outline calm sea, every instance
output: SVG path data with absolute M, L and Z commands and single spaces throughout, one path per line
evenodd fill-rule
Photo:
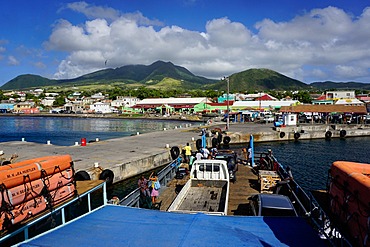
M 370 156 L 369 152 L 370 142 L 370 137 L 356 137 L 354 138 L 338 139 L 324 140 L 326 139 L 312 140 L 300 140 L 296 142 L 292 141 L 260 143 L 255 143 L 255 152 L 264 152 L 268 149 L 272 150 L 274 155 L 284 167 L 291 166 L 294 178 L 306 191 L 313 190 L 326 189 L 328 178 L 328 171 L 332 163 L 339 160 L 358 162 L 370 164 Z M 137 187 L 137 179 L 140 177 L 134 177 L 117 184 L 107 189 L 108 197 L 117 196 L 121 198 Z M 230 147 L 240 154 L 242 146 Z M 149 172 L 145 177 L 149 177 Z
M 165 128 L 185 127 L 188 122 L 176 121 L 169 121 L 133 119 L 79 118 L 37 117 L 31 117 L 24 116 L 20 117 L 0 117 L 0 150 L 1 148 L 1 142 L 10 141 L 18 141 L 24 138 L 29 142 L 46 143 L 49 139 L 53 144 L 66 146 L 72 145 L 76 142 L 80 142 L 81 138 L 85 138 L 88 140 L 94 140 L 98 138 L 102 140 L 107 139 L 129 136 L 137 132 L 144 133 L 151 132 Z M 318 140 L 282 142 L 255 143 L 255 151 L 265 151 L 270 148 L 279 161 L 285 166 L 289 165 L 292 169 L 295 178 L 304 189 L 325 189 L 328 176 L 328 170 L 333 161 L 341 160 L 370 163 L 370 137 L 355 137 L 357 138 L 333 139 L 329 141 L 322 139 Z M 136 187 L 137 178 L 134 178 L 117 185 L 111 193 L 121 196 Z
M 199 124 L 199 122 L 193 122 L 157 120 L 129 119 L 86 118 L 60 117 L 49 117 L 5 116 L 0 118 L 0 142 L 15 141 L 21 141 L 23 137 L 27 142 L 46 143 L 49 141 L 54 145 L 67 146 L 72 146 L 76 142 L 80 142 L 83 137 L 88 141 L 97 139 L 104 140 L 134 135 L 138 132 L 143 133 L 153 132 L 157 130 L 180 128 L 190 124 Z

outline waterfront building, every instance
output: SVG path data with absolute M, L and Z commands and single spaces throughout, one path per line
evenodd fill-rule
M 140 102 L 133 106 L 133 108 L 140 109 L 142 109 L 143 112 L 148 111 L 152 111 L 159 110 L 163 113 L 164 112 L 168 113 L 169 111 L 184 112 L 189 112 L 194 111 L 194 108 L 197 104 L 211 102 L 205 97 L 200 97 L 198 98 L 149 98 L 141 100 Z
M 299 104 L 299 101 L 297 100 L 260 100 L 256 101 L 235 101 L 231 108 L 234 110 L 239 110 L 248 109 L 265 109 L 272 110 L 279 109 L 284 106 L 291 106 Z
M 350 98 L 346 99 L 340 99 L 335 102 L 335 105 L 349 105 L 353 106 L 360 105 L 364 105 L 364 103 L 356 98 Z
M 112 107 L 119 109 L 126 108 L 130 108 L 139 103 L 140 101 L 140 99 L 136 97 L 126 96 L 117 96 L 117 99 L 112 101 L 111 104 Z
M 102 114 L 108 113 L 112 113 L 112 112 L 111 108 L 110 103 L 104 102 L 97 102 L 91 105 L 90 106 L 90 111 L 96 113 L 104 113 Z
M 332 100 L 347 99 L 352 99 L 356 98 L 355 91 L 327 91 L 326 94 L 326 100 Z
M 4 113 L 11 112 L 14 110 L 14 104 L 10 103 L 0 103 L 0 113 Z

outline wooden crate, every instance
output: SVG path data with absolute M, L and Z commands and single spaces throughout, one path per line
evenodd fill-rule
M 262 193 L 272 193 L 272 189 L 276 186 L 276 183 L 280 181 L 280 178 L 276 171 L 262 170 L 260 170 L 259 173 L 260 191 Z

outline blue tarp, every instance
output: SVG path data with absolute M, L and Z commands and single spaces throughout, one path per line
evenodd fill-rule
M 265 246 L 326 246 L 304 219 L 297 217 L 257 217 L 235 216 L 214 216 L 202 214 L 189 214 L 173 213 L 112 205 L 108 205 L 94 212 L 55 230 L 20 245 L 24 247 L 47 246 L 67 246 L 71 247 L 76 246 L 159 246 Z

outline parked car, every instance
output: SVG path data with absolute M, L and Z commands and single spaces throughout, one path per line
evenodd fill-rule
M 181 167 L 179 168 L 177 169 L 179 170 L 177 170 L 175 178 L 178 179 L 183 179 L 188 173 L 189 175 L 189 173 L 188 169 Z
M 283 195 L 277 194 L 257 194 L 250 197 L 249 200 L 251 212 L 254 216 L 298 216 L 296 211 L 292 203 L 288 197 Z
M 266 123 L 272 123 L 276 120 L 275 119 L 273 115 L 265 115 L 263 119 L 263 122 Z

